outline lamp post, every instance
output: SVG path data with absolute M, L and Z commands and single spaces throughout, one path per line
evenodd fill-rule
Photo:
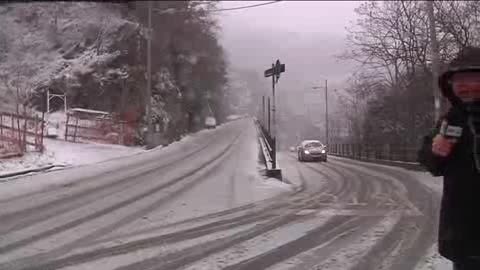
M 434 124 L 440 118 L 441 108 L 441 99 L 440 94 L 438 88 L 438 81 L 437 83 L 439 72 L 439 48 L 438 41 L 436 35 L 435 21 L 434 12 L 433 1 L 426 1 L 427 9 L 427 14 L 429 21 L 430 46 L 431 47 L 432 65 L 433 92 L 434 102 Z
M 147 144 L 147 148 L 149 149 L 153 148 L 153 132 L 152 128 L 151 97 L 151 52 L 152 28 L 152 1 L 148 1 L 148 18 L 147 41 L 147 78 L 146 101 L 146 106 L 147 128 L 147 139 L 146 137 Z

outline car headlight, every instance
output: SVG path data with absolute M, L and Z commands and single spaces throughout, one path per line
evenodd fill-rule
M 326 153 L 326 150 L 322 150 L 321 153 L 324 154 Z
M 305 150 L 304 152 L 305 154 L 309 154 L 311 153 L 307 150 Z

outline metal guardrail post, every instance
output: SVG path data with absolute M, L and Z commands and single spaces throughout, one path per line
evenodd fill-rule
M 268 106 L 267 104 L 268 110 L 268 133 L 270 136 L 271 132 L 271 112 L 270 101 L 270 97 L 268 97 L 267 102 Z
M 272 159 L 272 168 L 275 169 L 276 169 L 276 138 L 273 138 L 272 141 L 272 155 L 271 153 Z
M 393 160 L 393 156 L 392 145 L 390 144 L 389 143 L 388 148 L 389 160 Z

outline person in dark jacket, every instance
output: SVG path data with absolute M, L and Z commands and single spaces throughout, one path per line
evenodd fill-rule
M 443 196 L 441 203 L 439 235 L 438 241 L 440 254 L 452 261 L 455 270 L 467 270 L 471 269 L 480 270 L 480 48 L 465 48 L 450 64 L 447 71 L 439 77 L 439 85 L 443 96 L 447 98 L 451 105 L 447 113 L 443 116 L 430 134 L 424 137 L 422 148 L 419 152 L 419 162 L 435 176 L 444 176 Z

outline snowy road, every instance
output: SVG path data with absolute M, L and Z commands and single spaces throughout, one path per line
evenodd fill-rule
M 331 157 L 328 163 L 298 163 L 290 153 L 281 154 L 279 160 L 286 177 L 292 185 L 260 179 L 256 171 L 257 148 L 254 128 L 251 120 L 245 119 L 232 122 L 216 129 L 202 132 L 166 148 L 127 158 L 29 177 L 14 184 L 4 187 L 0 194 L 0 269 L 123 269 L 127 270 L 158 269 L 351 269 L 359 270 L 388 269 L 396 270 L 426 269 L 433 258 L 439 195 L 402 170 L 345 160 Z M 28 183 L 47 183 L 29 188 Z

